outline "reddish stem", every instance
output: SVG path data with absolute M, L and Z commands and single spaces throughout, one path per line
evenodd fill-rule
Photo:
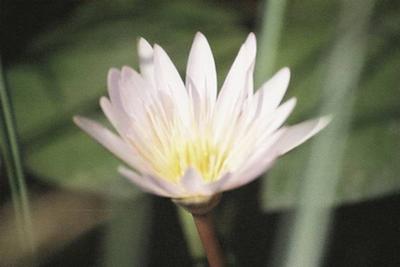
M 214 225 L 211 213 L 209 212 L 205 214 L 199 215 L 193 214 L 194 221 L 195 223 L 207 257 L 210 267 L 225 267 L 225 262 L 222 250 L 218 241 L 215 234 Z

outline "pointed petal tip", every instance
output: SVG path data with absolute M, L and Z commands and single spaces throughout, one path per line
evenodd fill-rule
M 202 47 L 206 46 L 210 46 L 208 44 L 208 41 L 204 34 L 202 34 L 202 33 L 198 31 L 195 35 L 195 37 L 194 37 L 192 46 L 194 47 L 195 46 L 201 46 L 199 47 L 204 46 Z
M 117 167 L 117 171 L 121 174 L 123 174 L 129 171 L 130 173 L 130 170 L 126 167 L 122 165 L 120 165 Z
M 318 118 L 308 120 L 292 126 L 288 127 L 282 138 L 279 141 L 277 149 L 280 156 L 300 145 L 318 133 L 323 129 L 329 124 L 331 120 L 331 116 L 329 115 Z
M 333 117 L 330 113 L 329 115 L 326 115 L 319 118 L 317 123 L 315 127 L 316 131 L 319 131 L 323 129 L 330 124 L 333 119 Z
M 290 78 L 291 72 L 290 73 L 290 68 L 288 67 L 285 67 L 281 68 L 278 72 L 278 74 L 282 75 L 282 76 Z
M 120 72 L 121 71 L 117 68 L 115 67 L 113 67 L 109 69 L 108 72 L 107 76 L 108 80 L 113 79 L 111 78 L 115 75 L 118 75 Z
M 277 122 L 282 121 L 277 125 L 281 126 L 287 119 L 293 111 L 297 103 L 297 99 L 296 97 L 292 97 L 277 108 L 276 111 L 278 115 L 277 116 Z
M 161 58 L 166 56 L 168 54 L 165 51 L 159 44 L 155 43 L 153 47 L 154 55 L 154 59 L 157 60 Z
M 297 103 L 297 99 L 296 97 L 292 97 L 283 104 L 281 105 L 288 105 L 289 107 L 289 109 L 294 109 L 294 107 L 295 107 Z
M 151 55 L 153 49 L 149 42 L 144 38 L 143 37 L 139 37 L 137 41 L 138 52 L 140 56 L 147 56 Z
M 199 31 L 197 31 L 195 35 L 195 39 L 199 38 L 203 38 L 206 39 L 205 35 L 201 32 Z
M 203 47 L 205 43 L 206 44 L 207 44 L 207 40 L 205 36 L 200 32 L 197 32 L 195 35 L 192 43 L 191 53 L 193 53 L 192 51 L 195 50 L 199 50 L 199 47 Z
M 157 52 L 163 51 L 163 49 L 159 44 L 155 43 L 154 42 L 153 48 L 155 53 L 156 52 L 159 51 Z
M 99 102 L 100 107 L 104 110 L 106 106 L 109 106 L 111 104 L 110 99 L 105 96 L 101 96 L 103 97 L 100 97 Z
M 251 43 L 251 46 L 255 47 L 256 45 L 256 37 L 254 33 L 252 31 L 247 37 L 245 43 L 246 45 L 250 45 Z
M 121 72 L 121 80 L 125 80 L 129 78 L 134 77 L 138 75 L 139 75 L 137 71 L 129 66 L 128 65 L 124 65 L 123 67 L 122 65 Z
M 245 42 L 245 46 L 248 48 L 250 53 L 254 53 L 254 55 L 251 55 L 255 57 L 255 54 L 257 49 L 257 45 L 256 38 L 255 34 L 251 32 L 248 36 Z
M 256 36 L 254 32 L 250 32 L 248 35 L 247 39 L 249 40 L 256 41 Z
M 123 65 L 121 69 L 122 74 L 123 73 L 131 70 L 131 68 L 127 65 Z
M 139 45 L 145 45 L 149 44 L 147 40 L 144 38 L 140 36 L 141 37 L 138 37 L 137 41 Z
M 78 126 L 80 127 L 80 124 L 81 126 L 84 119 L 85 118 L 79 115 L 75 115 L 74 117 L 73 115 L 73 119 L 72 117 L 74 123 Z
M 286 91 L 287 87 L 289 84 L 291 73 L 289 68 L 287 67 L 283 67 L 274 74 L 272 78 L 269 79 L 269 81 L 274 81 L 274 86 L 280 86 L 286 90 L 283 91 Z
M 75 115 L 74 117 L 73 115 L 73 122 L 80 128 L 86 132 L 90 131 L 87 129 L 91 129 L 95 123 L 95 122 L 90 119 L 87 118 L 79 115 Z
M 250 33 L 243 44 L 241 48 L 244 49 L 245 53 L 244 55 L 249 59 L 249 62 L 250 64 L 255 60 L 257 48 L 256 38 L 254 33 Z
M 99 100 L 99 104 L 101 105 L 103 103 L 108 100 L 108 98 L 104 96 L 101 96 Z
M 90 119 L 84 117 L 79 115 L 75 115 L 74 117 L 73 115 L 73 122 L 82 130 L 86 133 L 92 136 L 93 136 L 92 134 L 93 128 L 98 127 L 95 122 Z

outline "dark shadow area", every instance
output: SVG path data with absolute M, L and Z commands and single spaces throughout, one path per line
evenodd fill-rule
M 149 247 L 148 264 L 147 266 L 151 267 L 164 266 L 168 267 L 179 266 L 191 266 L 192 262 L 182 230 L 176 209 L 173 203 L 169 200 L 155 197 L 152 204 L 153 212 L 150 222 L 152 223 L 152 229 L 150 237 L 151 241 Z
M 339 267 L 373 267 L 377 266 L 394 267 L 400 266 L 400 254 L 397 250 L 400 246 L 400 194 L 355 204 L 342 206 L 334 209 L 333 214 L 334 221 L 331 230 L 323 266 L 328 267 L 332 266 Z M 274 255 L 274 248 L 278 231 L 288 214 L 288 212 L 262 213 L 255 193 L 258 189 L 257 183 L 253 183 L 245 188 L 225 194 L 224 202 L 235 201 L 238 205 L 238 218 L 234 219 L 233 232 L 227 237 L 221 237 L 224 249 L 236 263 L 229 266 L 268 266 Z M 188 248 L 183 234 L 174 204 L 165 199 L 153 198 L 153 210 L 151 232 L 146 266 L 156 267 L 161 266 L 195 266 L 189 254 Z M 73 242 L 48 261 L 43 267 L 60 266 L 74 266 L 78 267 L 95 266 L 102 266 L 99 261 L 101 257 L 100 248 L 104 235 L 104 225 L 86 234 Z M 223 202 L 217 212 L 223 212 Z M 201 259 L 196 261 L 203 263 L 206 261 Z

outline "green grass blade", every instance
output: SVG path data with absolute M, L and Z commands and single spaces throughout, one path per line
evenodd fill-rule
M 355 89 L 358 83 L 365 58 L 366 46 L 366 30 L 373 6 L 373 0 L 356 0 L 348 1 L 344 0 L 338 28 L 345 31 L 338 32 L 338 37 L 327 62 L 326 78 L 323 85 L 325 102 L 321 111 L 325 114 L 330 113 L 334 115 L 334 120 L 324 134 L 313 143 L 310 160 L 305 175 L 300 192 L 299 205 L 297 209 L 287 252 L 285 266 L 289 267 L 298 266 L 306 266 L 310 267 L 319 266 L 323 254 L 331 219 L 330 214 L 330 208 L 333 202 L 342 166 L 342 160 L 344 153 L 352 115 L 352 109 L 355 96 Z
M 262 23 L 259 35 L 260 35 L 259 48 L 260 46 L 259 53 L 257 60 L 257 65 L 255 70 L 256 84 L 257 86 L 264 81 L 273 74 L 277 55 L 278 51 L 278 47 L 280 39 L 284 17 L 284 12 L 286 5 L 286 0 L 269 0 L 264 2 L 264 14 Z
M 1 117 L 3 141 L 1 147 L 7 174 L 9 178 L 9 183 L 11 188 L 12 200 L 14 206 L 16 223 L 19 230 L 19 236 L 21 243 L 21 247 L 30 249 L 33 254 L 34 250 L 32 225 L 27 191 L 25 181 L 18 144 L 14 117 L 9 96 L 8 94 L 4 70 L 0 57 L 0 87 Z

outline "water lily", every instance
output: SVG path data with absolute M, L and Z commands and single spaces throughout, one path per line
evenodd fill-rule
M 108 97 L 102 97 L 100 103 L 102 110 L 115 129 L 117 134 L 91 120 L 80 117 L 73 118 L 76 124 L 124 162 L 129 167 L 119 166 L 119 172 L 145 191 L 157 195 L 194 203 L 205 203 L 222 192 L 236 188 L 251 182 L 271 167 L 279 157 L 305 141 L 325 127 L 329 121 L 327 117 L 306 121 L 293 126 L 282 126 L 295 106 L 296 99 L 292 98 L 280 104 L 288 86 L 290 75 L 289 68 L 283 68 L 254 92 L 253 76 L 256 54 L 256 38 L 252 32 L 241 47 L 218 95 L 215 62 L 210 48 L 205 36 L 197 32 L 190 52 L 187 65 L 185 83 L 181 78 L 176 68 L 165 51 L 157 44 L 152 47 L 147 41 L 141 38 L 138 43 L 138 50 L 140 61 L 140 73 L 129 67 L 125 66 L 120 70 L 112 68 L 108 74 Z

